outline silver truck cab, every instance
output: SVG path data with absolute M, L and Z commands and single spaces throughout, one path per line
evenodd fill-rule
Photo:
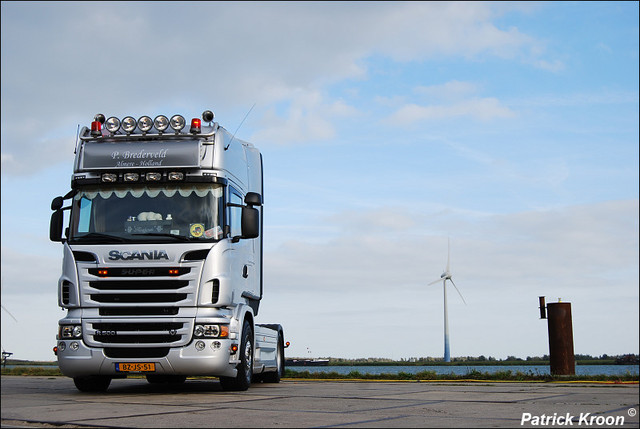
M 201 118 L 192 119 L 190 129 L 181 115 L 121 119 L 99 115 L 79 133 L 70 192 L 53 200 L 50 238 L 63 244 L 63 269 L 58 284 L 59 305 L 68 312 L 59 322 L 56 352 L 61 373 L 73 378 L 80 391 L 106 391 L 112 379 L 143 373 L 151 383 L 182 382 L 189 376 L 207 375 L 219 377 L 224 390 L 245 390 L 255 381 L 277 382 L 284 373 L 284 334 L 280 324 L 259 325 L 255 322 L 263 292 L 263 198 L 262 155 L 253 145 L 238 139 L 214 122 L 212 112 L 206 110 Z M 68 219 L 64 237 L 61 230 Z

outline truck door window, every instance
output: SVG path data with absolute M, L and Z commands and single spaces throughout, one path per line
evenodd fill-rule
M 229 217 L 230 221 L 231 235 L 233 237 L 239 236 L 242 234 L 241 227 L 241 215 L 242 211 L 241 207 L 235 207 L 231 206 L 233 207 L 229 207 L 230 211 L 230 215 Z M 243 203 L 242 197 L 232 188 L 230 188 L 229 193 L 230 194 L 229 199 L 231 203 L 235 204 L 242 205 Z

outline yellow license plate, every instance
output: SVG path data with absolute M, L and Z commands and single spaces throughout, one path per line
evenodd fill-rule
M 118 372 L 155 372 L 155 363 L 115 363 L 115 370 Z

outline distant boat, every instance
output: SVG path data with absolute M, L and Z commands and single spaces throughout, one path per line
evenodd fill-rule
M 329 359 L 286 359 L 286 366 L 328 366 L 329 363 Z

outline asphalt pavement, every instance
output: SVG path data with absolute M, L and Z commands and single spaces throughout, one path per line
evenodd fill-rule
M 217 380 L 194 379 L 177 386 L 151 385 L 141 378 L 115 379 L 106 393 L 82 393 L 77 391 L 71 379 L 64 377 L 35 377 L 1 376 L 1 407 L 2 427 L 96 427 L 158 427 L 202 428 L 219 427 L 466 427 L 638 427 L 639 384 L 615 384 L 452 382 L 313 381 L 285 380 L 278 384 L 254 384 L 247 392 L 223 392 Z

